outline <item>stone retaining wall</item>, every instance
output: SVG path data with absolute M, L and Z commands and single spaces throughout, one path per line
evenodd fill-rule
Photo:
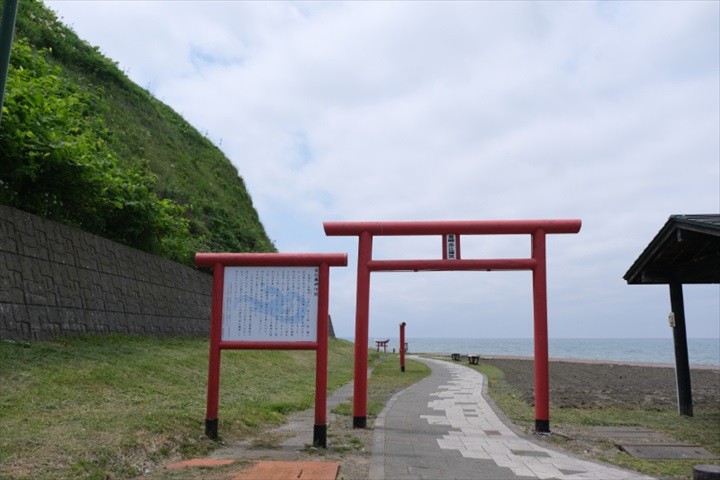
M 0 206 L 0 338 L 16 340 L 47 340 L 59 336 L 92 333 L 117 333 L 165 336 L 208 336 L 212 276 L 193 268 L 136 250 L 100 237 L 5 206 Z

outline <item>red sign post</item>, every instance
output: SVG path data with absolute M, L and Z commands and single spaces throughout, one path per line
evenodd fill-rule
M 536 432 L 549 432 L 549 380 L 545 238 L 547 234 L 567 234 L 580 232 L 581 220 L 517 220 L 469 221 L 389 222 L 324 222 L 324 229 L 328 236 L 358 236 L 358 272 L 356 305 L 353 425 L 357 428 L 366 428 L 367 396 L 367 375 L 369 316 L 370 272 L 383 271 L 531 270 L 533 279 L 534 343 L 535 373 L 535 402 Z M 510 235 L 525 234 L 531 236 L 532 253 L 530 258 L 492 259 L 462 259 L 460 253 L 460 235 Z M 439 235 L 442 239 L 442 259 L 392 260 L 372 260 L 373 236 L 406 236 L 410 235 Z
M 328 326 L 329 266 L 347 266 L 347 254 L 328 254 L 196 253 L 195 265 L 213 268 L 209 361 L 205 434 L 212 439 L 218 438 L 218 415 L 221 350 L 227 349 L 270 350 L 316 350 L 316 388 L 313 445 L 325 448 L 327 444 L 326 408 L 327 399 Z
M 405 357 L 406 349 L 405 336 L 405 332 L 406 322 L 402 322 L 400 325 L 400 358 L 401 372 L 405 372 Z

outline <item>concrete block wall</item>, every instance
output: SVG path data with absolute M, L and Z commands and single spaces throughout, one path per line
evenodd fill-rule
M 41 218 L 7 206 L 0 206 L 0 338 L 16 340 L 45 340 L 65 335 L 118 333 L 163 336 L 207 336 L 209 331 L 210 305 L 212 278 L 210 274 L 127 247 L 97 236 Z

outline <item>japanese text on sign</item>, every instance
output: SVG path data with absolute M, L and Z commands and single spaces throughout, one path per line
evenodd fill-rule
M 225 267 L 222 324 L 222 341 L 317 341 L 317 331 L 319 272 L 318 267 Z
M 456 252 L 456 234 L 448 234 L 446 238 L 446 243 L 447 259 L 453 260 L 457 259 Z

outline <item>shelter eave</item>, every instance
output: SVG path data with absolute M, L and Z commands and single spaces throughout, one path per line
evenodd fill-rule
M 658 284 L 681 283 L 693 284 L 720 283 L 720 215 L 672 215 L 630 268 L 624 276 L 628 284 Z

